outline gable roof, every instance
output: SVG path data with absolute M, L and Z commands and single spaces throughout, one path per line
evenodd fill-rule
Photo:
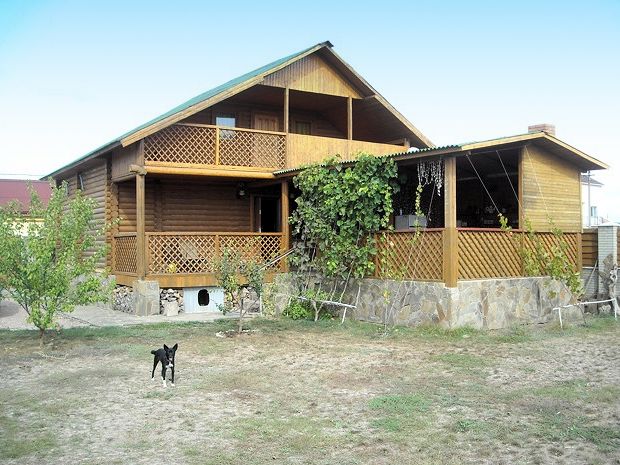
M 183 119 L 262 82 L 269 75 L 313 53 L 320 51 L 325 59 L 355 85 L 367 98 L 374 99 L 406 127 L 414 140 L 411 142 L 423 147 L 432 147 L 431 141 L 427 138 L 388 102 L 364 79 L 349 65 L 332 50 L 333 45 L 329 41 L 325 41 L 296 53 L 282 58 L 256 69 L 205 92 L 189 100 L 131 130 L 44 177 L 53 177 L 86 161 L 108 152 L 118 147 L 125 147 Z

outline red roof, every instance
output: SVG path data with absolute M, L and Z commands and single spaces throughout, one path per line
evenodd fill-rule
M 4 179 L 0 179 L 0 205 L 4 205 L 12 201 L 18 201 L 22 206 L 22 212 L 27 213 L 30 205 L 30 193 L 28 187 L 29 183 L 38 194 L 45 206 L 51 197 L 51 189 L 48 181 L 28 180 Z

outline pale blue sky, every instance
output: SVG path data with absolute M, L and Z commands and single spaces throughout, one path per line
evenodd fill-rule
M 605 184 L 606 200 L 599 211 L 620 221 L 620 171 L 614 167 L 618 154 L 616 137 L 620 129 L 620 0 L 565 1 L 394 1 L 352 2 L 316 1 L 296 10 L 291 2 L 117 1 L 0 0 L 0 177 L 8 173 L 44 175 L 185 100 L 252 69 L 325 40 L 333 41 L 336 51 L 436 144 L 458 143 L 526 132 L 528 124 L 547 122 L 556 124 L 558 137 L 613 166 L 610 172 L 598 176 Z

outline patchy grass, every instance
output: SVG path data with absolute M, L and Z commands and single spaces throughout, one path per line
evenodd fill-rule
M 619 324 L 609 318 L 589 318 L 587 326 L 555 327 L 517 327 L 502 331 L 485 332 L 467 328 L 448 330 L 435 327 L 393 328 L 355 322 L 271 320 L 250 320 L 251 335 L 237 338 L 217 338 L 215 333 L 233 328 L 235 322 L 165 324 L 111 328 L 77 328 L 49 335 L 42 349 L 34 331 L 0 331 L 4 343 L 0 365 L 4 377 L 0 397 L 0 455 L 5 463 L 136 463 L 243 464 L 292 463 L 333 464 L 397 463 L 442 464 L 483 463 L 612 463 L 620 454 Z M 176 387 L 163 388 L 159 379 L 151 383 L 152 350 L 164 344 L 178 342 Z

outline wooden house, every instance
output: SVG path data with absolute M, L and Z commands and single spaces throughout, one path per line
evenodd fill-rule
M 107 263 L 119 284 L 131 285 L 135 280 L 157 280 L 162 287 L 214 286 L 214 261 L 225 247 L 270 264 L 271 272 L 282 270 L 282 262 L 274 259 L 289 249 L 290 180 L 302 164 L 321 160 L 336 153 L 349 160 L 359 151 L 395 158 L 405 187 L 413 185 L 420 162 L 434 163 L 441 171 L 443 189 L 435 195 L 427 190 L 424 201 L 431 215 L 422 240 L 412 251 L 406 230 L 391 233 L 397 257 L 410 257 L 406 278 L 439 281 L 454 287 L 459 279 L 520 276 L 524 270 L 514 247 L 497 228 L 497 213 L 489 205 L 505 214 L 516 231 L 521 230 L 527 217 L 542 234 L 549 230 L 548 215 L 568 234 L 576 265 L 580 255 L 580 173 L 607 166 L 544 131 L 476 143 L 436 147 L 333 51 L 327 41 L 265 66 L 200 95 L 129 132 L 49 175 L 58 182 L 67 181 L 70 192 L 80 189 L 97 200 L 96 222 L 121 220 L 107 236 L 99 239 L 111 245 Z M 395 202 L 397 217 L 408 217 L 411 204 L 403 193 Z

